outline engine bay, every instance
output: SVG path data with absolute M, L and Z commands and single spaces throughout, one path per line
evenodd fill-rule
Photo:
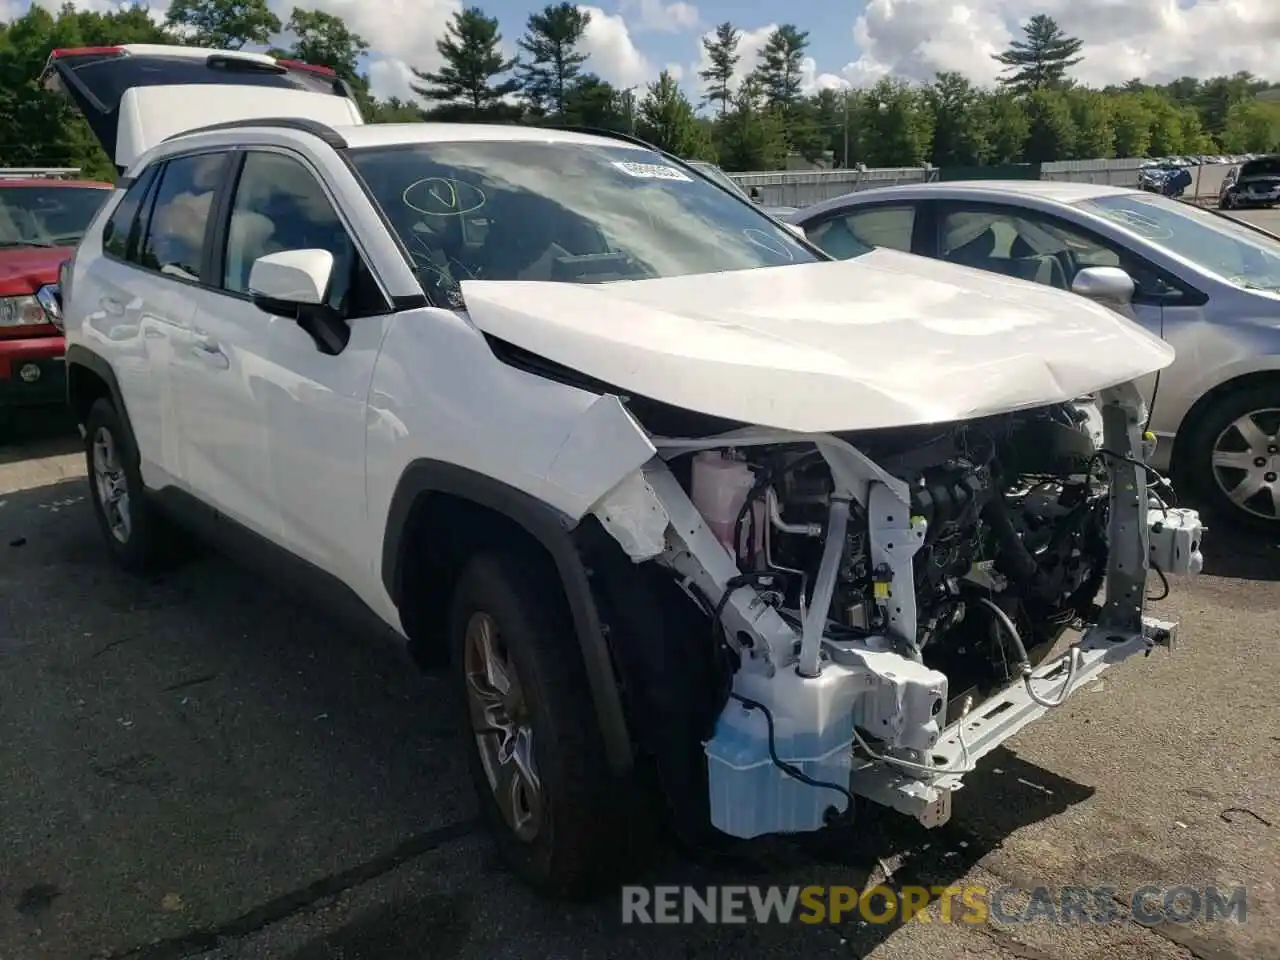
M 697 688 L 711 700 L 701 741 L 711 826 L 735 838 L 820 830 L 862 796 L 935 826 L 949 819 L 951 795 L 979 759 L 1116 663 L 1174 642 L 1177 623 L 1147 616 L 1147 577 L 1198 573 L 1203 529 L 1196 512 L 1167 504 L 1172 487 L 1146 464 L 1145 405 L 1132 383 L 1103 390 L 1095 400 L 1062 403 L 948 424 L 823 435 L 747 427 L 683 437 L 649 429 L 657 456 L 614 488 L 592 511 L 633 563 L 654 563 L 670 575 L 710 628 L 672 641 L 674 656 L 709 654 L 714 681 Z
M 853 504 L 832 597 L 829 631 L 851 638 L 886 637 L 897 652 L 948 674 L 953 692 L 948 717 L 966 695 L 979 700 L 1015 677 L 1016 652 L 1011 650 L 992 612 L 977 601 L 981 596 L 998 603 L 1019 629 L 1031 655 L 1052 645 L 1069 624 L 1096 614 L 1095 600 L 1105 574 L 1107 502 L 1104 471 L 1077 409 L 1065 405 L 952 426 L 942 431 L 894 431 L 891 437 L 847 435 L 842 437 L 908 486 L 910 515 L 924 520 L 925 538 L 911 560 L 915 605 L 915 636 L 897 635 L 891 622 L 892 570 L 872 560 L 866 508 Z M 740 570 L 768 578 L 761 594 L 787 618 L 802 624 L 808 611 L 821 558 L 834 484 L 828 463 L 811 445 L 781 445 L 693 453 L 683 485 L 721 543 L 735 556 Z

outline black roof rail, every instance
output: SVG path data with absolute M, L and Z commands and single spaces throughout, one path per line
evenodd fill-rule
M 292 117 L 268 117 L 266 118 L 248 118 L 221 122 L 179 132 L 165 138 L 165 143 L 189 135 L 209 132 L 257 127 L 272 127 L 296 130 L 314 135 L 336 150 L 347 149 L 348 143 L 338 132 L 328 125 L 312 119 Z

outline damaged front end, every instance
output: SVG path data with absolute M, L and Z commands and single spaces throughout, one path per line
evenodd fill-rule
M 936 826 L 949 819 L 951 795 L 979 759 L 1115 663 L 1174 641 L 1177 624 L 1145 615 L 1147 574 L 1192 575 L 1199 571 L 1202 528 L 1196 511 L 1168 508 L 1144 461 L 1144 403 L 1131 383 L 1100 392 L 1101 446 L 1077 404 L 1062 404 L 939 426 L 822 435 L 752 428 L 699 438 L 651 437 L 658 455 L 603 496 L 591 511 L 634 564 L 663 568 L 693 602 L 704 625 L 678 643 L 707 644 L 714 665 L 701 693 L 714 702 L 701 732 L 703 787 L 711 825 L 734 838 L 819 830 L 859 795 Z M 1066 652 L 1048 656 L 1067 637 Z

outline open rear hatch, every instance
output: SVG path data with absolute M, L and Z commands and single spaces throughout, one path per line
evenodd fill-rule
M 97 139 L 122 173 L 150 148 L 170 137 L 209 125 L 231 121 L 283 117 L 313 120 L 333 126 L 364 123 L 350 86 L 328 68 L 246 52 L 166 45 L 131 44 L 111 47 L 88 47 L 53 50 L 40 80 L 45 87 L 65 93 L 84 115 Z

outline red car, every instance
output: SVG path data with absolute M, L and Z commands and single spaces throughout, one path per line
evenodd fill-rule
M 60 264 L 69 258 L 97 211 L 111 194 L 113 186 L 108 183 L 41 176 L 12 176 L 0 171 L 0 427 L 10 421 L 16 408 L 65 403 L 64 344 L 61 333 L 58 288 Z

